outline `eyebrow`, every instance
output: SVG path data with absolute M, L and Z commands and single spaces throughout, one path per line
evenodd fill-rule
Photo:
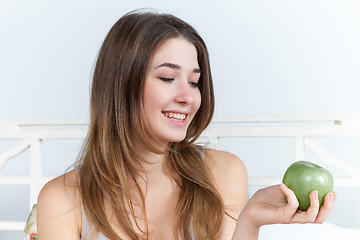
M 168 67 L 173 69 L 180 70 L 181 68 L 181 66 L 177 64 L 169 63 L 165 63 L 161 64 L 154 69 L 157 69 L 161 67 Z M 196 73 L 201 73 L 201 72 L 200 68 L 194 68 L 193 72 Z

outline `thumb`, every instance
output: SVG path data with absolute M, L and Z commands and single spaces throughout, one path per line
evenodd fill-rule
M 295 213 L 299 206 L 299 203 L 293 191 L 284 184 L 280 184 L 280 189 L 285 196 L 288 204 L 285 207 L 284 211 L 286 216 L 288 216 L 292 217 L 294 213 Z

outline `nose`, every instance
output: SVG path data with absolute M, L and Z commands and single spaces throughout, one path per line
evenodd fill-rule
M 177 89 L 176 95 L 175 97 L 175 101 L 184 105 L 188 105 L 194 102 L 194 95 L 193 91 L 194 91 L 193 87 L 186 81 L 182 81 L 182 82 L 178 84 Z

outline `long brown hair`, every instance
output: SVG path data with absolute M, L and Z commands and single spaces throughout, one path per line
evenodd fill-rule
M 214 94 L 208 52 L 204 42 L 195 29 L 174 15 L 135 11 L 127 14 L 118 20 L 109 32 L 101 47 L 93 74 L 91 94 L 91 115 L 88 135 L 85 142 L 83 151 L 79 161 L 80 165 L 79 170 L 80 188 L 84 209 L 91 223 L 95 226 L 96 230 L 113 240 L 120 239 L 110 225 L 105 211 L 104 198 L 109 201 L 116 215 L 118 223 L 131 239 L 147 239 L 147 231 L 143 230 L 142 235 L 138 233 L 132 223 L 136 219 L 129 191 L 129 181 L 135 182 L 142 197 L 143 214 L 145 211 L 145 199 L 136 180 L 139 173 L 144 171 L 141 166 L 137 152 L 139 138 L 143 146 L 155 152 L 159 150 L 151 144 L 154 140 L 146 125 L 143 112 L 143 89 L 147 68 L 150 58 L 158 46 L 168 39 L 181 37 L 189 41 L 196 47 L 198 55 L 198 61 L 201 71 L 199 86 L 201 94 L 201 105 L 189 127 L 185 138 L 182 142 L 170 143 L 165 154 L 168 166 L 175 171 L 179 179 L 180 193 L 176 209 L 176 225 L 173 233 L 185 240 L 191 239 L 191 225 L 196 239 L 215 239 L 220 227 L 224 212 L 224 208 L 222 200 L 214 185 L 210 172 L 203 160 L 202 153 L 194 143 L 211 121 L 214 111 Z

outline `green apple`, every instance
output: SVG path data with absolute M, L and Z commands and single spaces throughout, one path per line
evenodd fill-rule
M 289 166 L 285 173 L 283 177 L 283 183 L 294 192 L 299 202 L 299 210 L 307 210 L 310 205 L 310 201 L 309 196 L 312 191 L 318 191 L 319 201 L 321 207 L 324 202 L 324 198 L 326 194 L 333 191 L 333 177 L 329 171 L 313 163 L 306 161 L 298 161 Z

